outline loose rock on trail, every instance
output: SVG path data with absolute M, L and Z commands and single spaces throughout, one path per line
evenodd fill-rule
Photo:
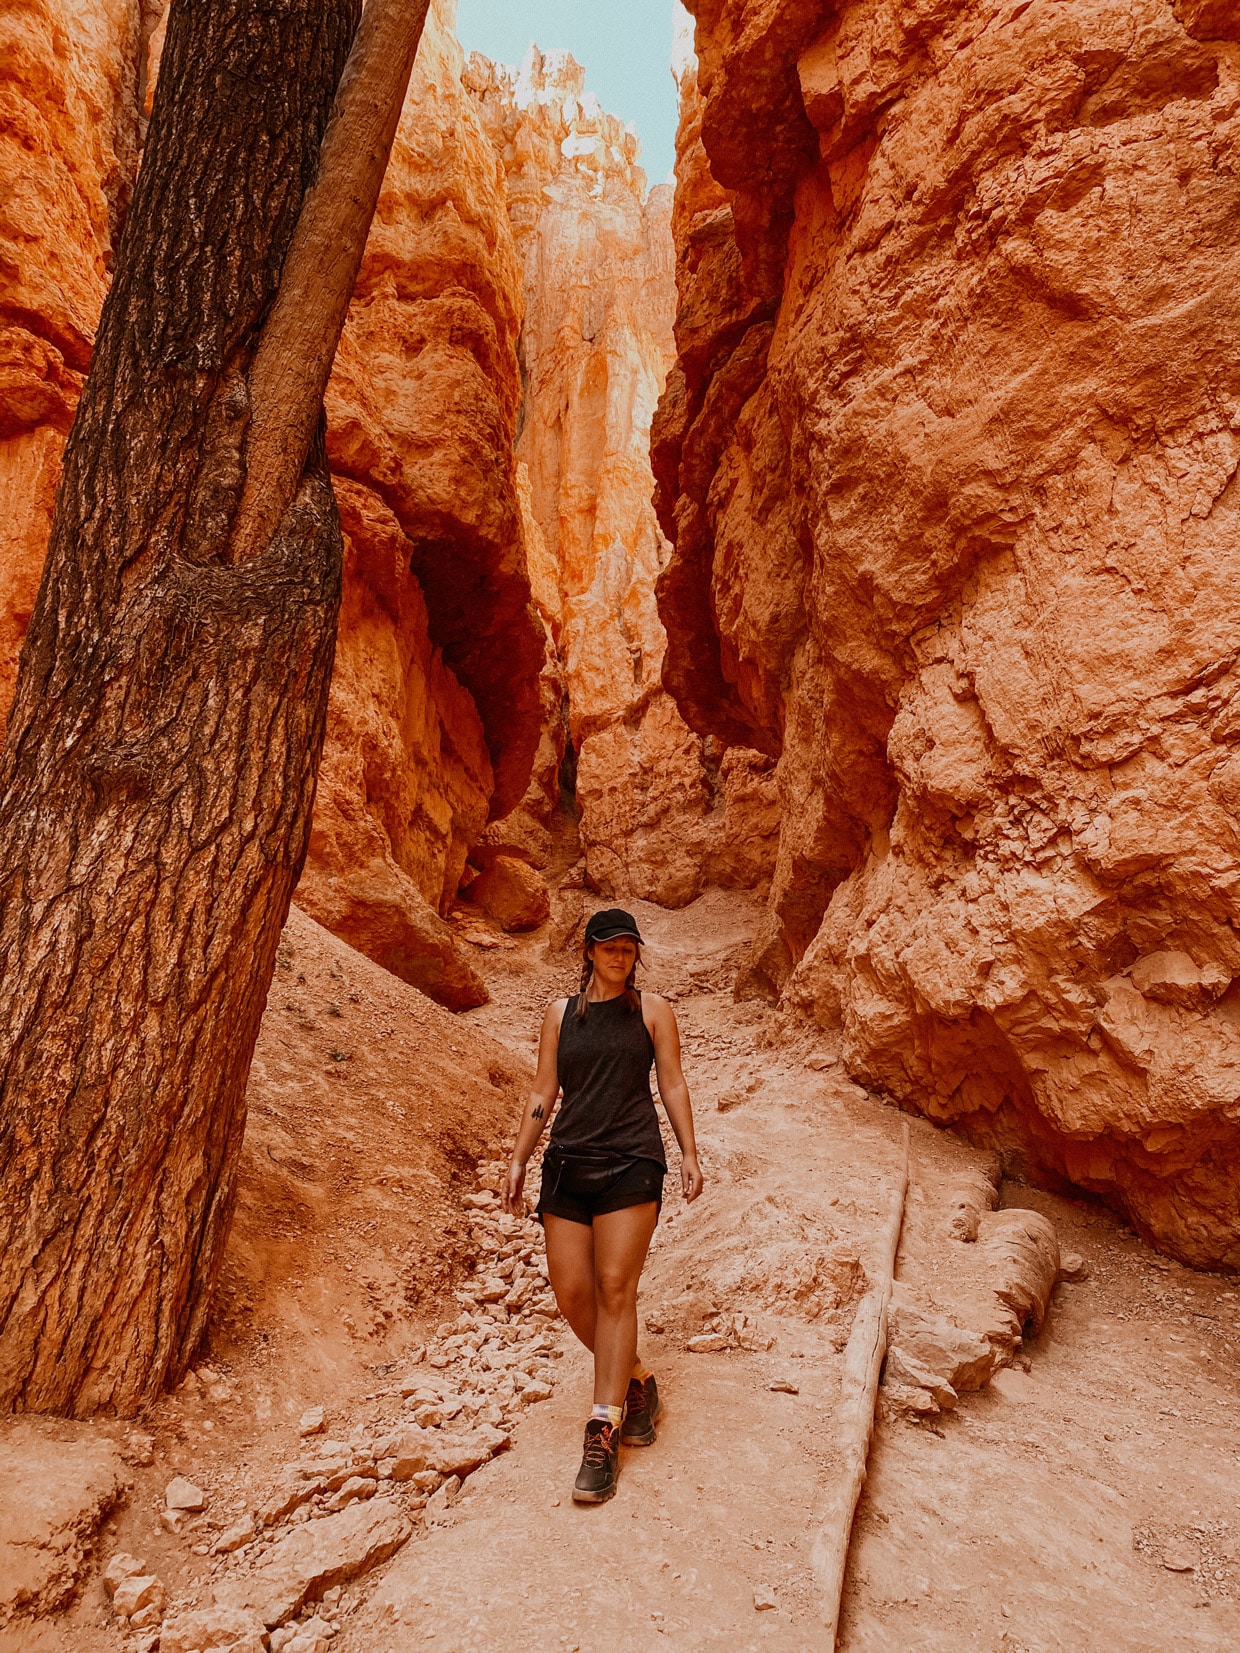
M 643 1286 L 642 1347 L 667 1400 L 656 1446 L 624 1453 L 619 1495 L 600 1510 L 578 1510 L 568 1497 L 589 1398 L 589 1364 L 554 1311 L 537 1224 L 501 1214 L 497 1194 L 518 1096 L 458 1186 L 459 1256 L 474 1260 L 416 1314 L 332 1333 L 323 1313 L 335 1290 L 350 1301 L 373 1236 L 345 1202 L 343 1229 L 320 1226 L 296 1278 L 315 1282 L 318 1319 L 282 1307 L 288 1288 L 272 1278 L 258 1297 L 251 1343 L 232 1334 L 145 1426 L 36 1424 L 57 1442 L 43 1463 L 51 1513 L 39 1529 L 6 1492 L 1 1542 L 56 1557 L 66 1588 L 5 1603 L 3 1653 L 188 1653 L 195 1649 L 402 1653 L 403 1648 L 488 1649 L 804 1648 L 821 1644 L 821 1606 L 810 1560 L 837 1464 L 834 1410 L 846 1345 L 899 1151 L 902 1116 L 849 1082 L 826 1043 L 759 1004 L 735 1004 L 723 985 L 754 916 L 744 901 L 712 892 L 679 914 L 640 907 L 652 985 L 675 995 L 708 1183 L 703 1200 L 685 1209 L 672 1181 Z M 1226 1649 L 1240 1642 L 1239 1390 L 1234 1340 L 1237 1297 L 1226 1281 L 1166 1264 L 1101 1210 L 1002 1182 L 992 1157 L 914 1120 L 910 1185 L 875 1441 L 850 1553 L 840 1638 L 843 1648 Z M 349 1006 L 354 1062 L 365 1068 L 395 1040 L 382 972 L 300 920 L 292 938 L 306 1027 L 284 1034 L 282 1086 L 294 1093 L 300 1039 L 314 1052 L 324 1000 Z M 575 954 L 549 949 L 545 932 L 480 956 L 494 1001 L 464 1020 L 435 1011 L 463 1055 L 503 1048 L 526 1075 L 541 1006 L 576 977 Z M 390 1214 L 429 1256 L 437 1237 L 416 1227 L 416 1201 Z M 23 1468 L 27 1421 L 10 1420 L 2 1437 Z M 273 1030 L 289 1022 L 278 977 L 267 1019 Z M 300 1145 L 307 1165 L 324 1152 L 310 1117 Z M 278 1247 L 267 1267 L 286 1273 L 294 1253 Z M 400 1069 L 407 1103 L 418 1095 L 418 1076 Z
M 842 1355 L 885 1189 L 899 1159 L 900 1115 L 851 1084 L 837 1064 L 764 1007 L 734 1004 L 704 969 L 745 924 L 734 897 L 709 896 L 678 915 L 640 908 L 653 986 L 676 990 L 709 1188 L 689 1210 L 670 1192 L 645 1281 L 643 1350 L 668 1400 L 656 1448 L 625 1454 L 618 1497 L 600 1513 L 575 1511 L 567 1496 L 588 1389 L 588 1362 L 570 1346 L 555 1399 L 518 1427 L 511 1452 L 480 1471 L 447 1523 L 398 1557 L 345 1645 L 369 1651 L 425 1636 L 435 1648 L 542 1648 L 773 1647 L 799 1650 L 822 1643 L 810 1556 L 832 1470 L 833 1409 Z M 892 1335 L 906 1362 L 898 1387 L 889 1375 L 847 1577 L 841 1646 L 863 1648 L 1227 1648 L 1239 1633 L 1229 1521 L 1240 1537 L 1240 1509 L 1228 1471 L 1240 1451 L 1239 1401 L 1226 1282 L 1172 1267 L 1225 1337 L 1192 1354 L 1189 1372 L 1166 1368 L 1182 1334 L 1132 1280 L 1165 1277 L 1155 1258 L 1106 1213 L 1010 1184 L 994 1189 L 994 1159 L 915 1121 L 908 1215 L 898 1264 Z M 476 1019 L 516 1040 L 531 1037 L 541 972 L 532 960 Z M 1155 1432 L 1168 1383 L 1187 1383 L 1210 1436 L 1167 1416 Z M 1166 1543 L 1197 1522 L 1195 1571 L 1172 1576 L 1163 1565 Z M 1047 1247 L 1063 1245 L 1089 1279 L 1057 1285 Z M 952 1232 L 963 1189 L 980 1204 L 972 1242 Z

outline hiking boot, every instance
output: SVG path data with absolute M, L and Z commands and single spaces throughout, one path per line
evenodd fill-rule
M 623 1444 L 630 1446 L 648 1446 L 654 1444 L 656 1437 L 655 1426 L 661 1414 L 662 1408 L 655 1379 L 652 1373 L 643 1382 L 631 1377 L 627 1392 L 621 1436 Z
M 591 1418 L 586 1425 L 582 1463 L 575 1482 L 572 1497 L 576 1503 L 601 1503 L 611 1498 L 616 1490 L 619 1451 L 620 1429 L 606 1420 Z

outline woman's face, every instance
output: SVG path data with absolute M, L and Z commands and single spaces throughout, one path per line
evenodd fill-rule
M 591 952 L 596 978 L 610 987 L 622 987 L 635 963 L 637 955 L 637 944 L 630 938 L 623 937 L 594 943 Z

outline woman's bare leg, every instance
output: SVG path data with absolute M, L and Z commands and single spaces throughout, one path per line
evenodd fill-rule
M 639 1281 L 658 1216 L 658 1206 L 654 1201 L 594 1217 L 593 1231 L 593 1259 L 595 1316 L 592 1345 L 595 1356 L 594 1404 L 622 1406 L 638 1350 L 637 1297 Z
M 578 1339 L 589 1350 L 594 1350 L 596 1313 L 594 1231 L 590 1226 L 547 1214 L 544 1218 L 545 1243 L 549 1278 L 561 1313 Z

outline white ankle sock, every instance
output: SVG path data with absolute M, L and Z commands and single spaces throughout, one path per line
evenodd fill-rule
M 619 1427 L 623 1420 L 623 1407 L 597 1403 L 592 1406 L 591 1421 L 596 1420 L 610 1422 L 614 1427 Z

